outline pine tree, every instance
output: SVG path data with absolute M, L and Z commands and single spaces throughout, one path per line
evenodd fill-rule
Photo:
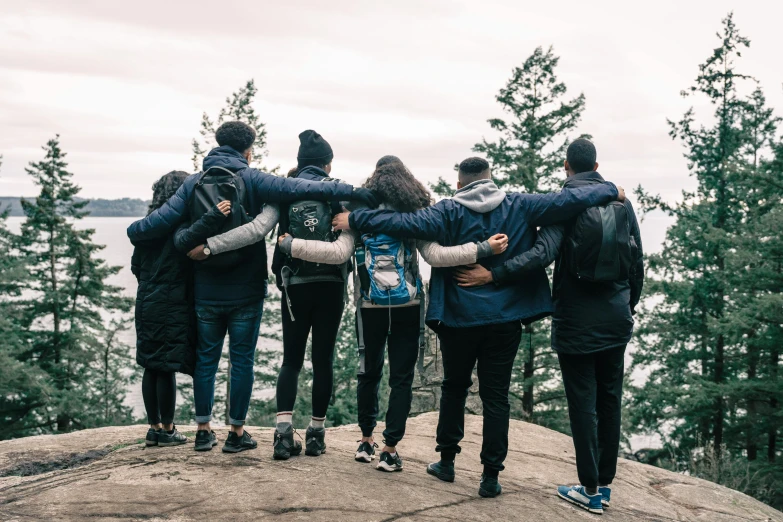
M 277 174 L 280 166 L 268 169 L 262 165 L 264 158 L 268 156 L 266 126 L 260 119 L 253 106 L 254 99 L 257 92 L 253 79 L 247 81 L 245 85 L 225 99 L 226 104 L 220 111 L 217 118 L 213 121 L 205 112 L 202 116 L 201 127 L 199 131 L 201 137 L 192 140 L 192 162 L 195 170 L 201 170 L 202 162 L 207 153 L 217 145 L 214 138 L 216 130 L 226 121 L 243 121 L 252 127 L 256 132 L 257 137 L 252 149 L 253 166 L 270 173 Z
M 122 296 L 120 288 L 106 284 L 105 279 L 119 272 L 121 267 L 109 267 L 96 255 L 103 247 L 92 243 L 93 230 L 78 230 L 73 224 L 85 216 L 85 201 L 74 200 L 80 189 L 72 181 L 72 174 L 66 170 L 65 153 L 60 149 L 59 136 L 46 143 L 44 160 L 32 163 L 26 170 L 40 188 L 40 195 L 33 201 L 21 200 L 26 219 L 22 226 L 20 245 L 28 260 L 26 268 L 30 276 L 24 287 L 22 327 L 30 338 L 28 358 L 45 373 L 53 391 L 46 404 L 35 411 L 38 427 L 47 430 L 53 428 L 62 431 L 103 424 L 102 413 L 91 399 L 98 391 L 101 376 L 107 376 L 100 355 L 108 342 L 106 322 L 113 317 L 118 318 L 130 310 L 131 300 Z M 116 393 L 109 397 L 101 397 L 102 401 L 112 401 L 109 410 L 122 413 L 123 418 L 130 419 L 130 410 L 122 404 L 123 393 Z M 124 389 L 127 379 L 121 371 L 112 372 L 112 379 L 119 381 L 115 389 Z

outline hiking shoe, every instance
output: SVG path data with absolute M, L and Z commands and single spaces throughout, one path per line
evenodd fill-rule
M 145 442 L 147 447 L 157 446 L 159 439 L 159 430 L 153 428 L 149 428 L 147 432 Z
M 358 462 L 370 463 L 374 459 L 375 455 L 375 449 L 379 446 L 375 443 L 371 443 L 366 441 L 360 443 L 355 455 L 355 460 Z
M 588 495 L 584 486 L 559 486 L 557 489 L 558 496 L 563 499 L 592 513 L 599 514 L 603 514 L 602 500 L 603 498 L 602 494 L 598 493 L 594 495 Z
M 607 486 L 601 487 L 599 485 L 598 491 L 602 496 L 602 504 L 604 509 L 610 506 L 611 488 Z
M 257 447 L 257 442 L 253 440 L 250 434 L 245 430 L 240 438 L 234 431 L 230 432 L 222 448 L 223 453 L 237 453 L 242 451 L 256 449 Z
M 198 430 L 196 436 L 194 449 L 197 451 L 210 451 L 213 447 L 217 445 L 217 440 L 216 435 L 214 431 L 202 430 Z
M 306 431 L 305 438 L 305 454 L 309 456 L 319 456 L 326 452 L 325 435 L 325 428 L 316 428 L 309 426 Z
M 160 430 L 158 436 L 158 445 L 164 447 L 181 445 L 187 443 L 187 437 L 186 437 L 177 431 L 176 426 L 174 426 L 173 431 L 169 432 L 165 430 Z
M 480 481 L 479 494 L 480 496 L 486 498 L 493 498 L 501 494 L 502 488 L 498 480 L 498 477 L 491 477 L 484 474 L 483 473 Z
M 292 456 L 296 456 L 300 454 L 302 449 L 302 444 L 298 441 L 294 440 L 294 435 L 295 431 L 290 423 L 280 423 L 275 430 L 273 448 L 273 458 L 276 460 L 287 460 Z
M 443 481 L 448 482 L 454 482 L 455 476 L 454 464 L 452 463 L 447 464 L 442 461 L 432 463 L 427 466 L 427 473 L 434 476 Z
M 385 451 L 381 453 L 377 467 L 377 469 L 387 472 L 402 471 L 403 467 L 402 459 L 400 457 L 398 452 L 393 455 L 389 452 Z

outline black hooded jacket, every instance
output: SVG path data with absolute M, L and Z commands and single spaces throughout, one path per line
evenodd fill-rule
M 625 345 L 630 341 L 634 324 L 633 315 L 640 298 L 644 277 L 643 251 L 638 223 L 630 202 L 625 199 L 625 205 L 631 217 L 631 233 L 638 247 L 637 256 L 632 272 L 628 280 L 611 282 L 593 282 L 581 280 L 571 274 L 560 253 L 563 238 L 567 237 L 575 219 L 539 230 L 538 238 L 533 248 L 492 270 L 495 284 L 513 284 L 531 270 L 547 266 L 556 260 L 553 283 L 552 348 L 561 353 L 590 353 Z M 564 184 L 565 189 L 606 182 L 598 172 L 585 172 L 569 177 Z

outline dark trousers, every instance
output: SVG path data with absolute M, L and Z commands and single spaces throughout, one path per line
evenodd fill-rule
M 286 291 L 290 300 L 293 314 L 292 318 L 284 295 L 281 301 L 284 356 L 277 383 L 276 399 L 278 412 L 293 411 L 298 387 L 298 378 L 304 362 L 308 338 L 312 329 L 312 352 L 311 359 L 313 374 L 312 397 L 312 417 L 325 417 L 332 394 L 333 382 L 333 363 L 335 344 L 341 321 L 344 305 L 344 284 L 339 282 L 314 282 L 289 286 Z
M 464 414 L 467 395 L 472 383 L 472 371 L 476 365 L 479 382 L 479 393 L 483 407 L 483 439 L 481 455 L 481 462 L 487 469 L 502 471 L 508 450 L 508 436 L 510 408 L 508 396 L 513 365 L 521 338 L 521 323 L 517 321 L 506 323 L 465 328 L 454 328 L 442 327 L 438 334 L 440 340 L 444 372 L 437 436 L 437 451 L 444 453 L 460 453 L 459 442 L 464 438 Z
M 244 425 L 251 398 L 254 379 L 254 367 L 255 353 L 263 310 L 263 300 L 249 305 L 228 305 L 220 306 L 196 305 L 198 337 L 197 360 L 193 379 L 194 387 L 194 399 L 197 423 L 207 423 L 211 421 L 214 402 L 215 381 L 227 333 L 229 338 L 229 356 L 231 364 L 229 406 L 229 424 L 234 425 Z
M 389 384 L 391 389 L 386 417 L 386 428 L 383 433 L 385 443 L 390 446 L 396 446 L 403 438 L 412 400 L 412 386 L 418 354 L 418 345 L 420 325 L 420 310 L 417 305 L 397 308 L 362 308 L 356 311 L 361 314 L 365 346 L 365 373 L 358 376 L 357 394 L 358 412 L 358 420 L 363 436 L 368 437 L 373 434 L 379 409 L 379 388 L 383 372 L 385 347 L 388 341 L 389 363 Z
M 166 372 L 147 369 L 145 367 L 142 383 L 142 394 L 149 424 L 154 425 L 161 423 L 167 425 L 173 423 L 176 404 L 176 380 L 174 372 Z
M 568 404 L 570 423 L 575 449 L 578 475 L 581 485 L 590 488 L 611 484 L 616 474 L 621 425 L 621 407 L 625 346 L 588 354 L 558 354 Z

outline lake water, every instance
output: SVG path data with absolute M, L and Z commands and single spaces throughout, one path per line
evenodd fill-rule
M 126 231 L 127 227 L 138 218 L 98 217 L 88 217 L 76 223 L 80 229 L 90 228 L 96 230 L 93 239 L 96 244 L 105 245 L 105 249 L 101 252 L 101 256 L 110 265 L 123 267 L 119 273 L 109 278 L 108 283 L 122 287 L 124 295 L 135 297 L 137 285 L 135 277 L 130 270 L 130 263 L 133 247 L 127 238 Z M 641 225 L 647 251 L 657 251 L 663 239 L 665 228 L 669 220 L 655 215 L 653 219 L 644 221 Z M 128 404 L 133 407 L 135 415 L 140 418 L 145 414 L 141 392 L 141 382 L 131 385 L 127 398 Z M 630 442 L 633 449 L 660 447 L 658 437 L 634 436 Z M 121 334 L 122 341 L 129 346 L 131 350 L 135 351 L 135 332 L 132 327 Z M 24 217 L 10 217 L 8 221 L 9 228 L 14 232 L 18 232 Z M 422 274 L 427 280 L 429 277 L 429 266 L 422 262 Z M 270 394 L 270 390 L 257 390 L 257 394 L 266 396 Z M 633 347 L 630 346 L 627 360 L 629 364 Z M 632 376 L 635 381 L 645 377 L 637 374 Z M 263 338 L 260 342 L 274 342 Z

